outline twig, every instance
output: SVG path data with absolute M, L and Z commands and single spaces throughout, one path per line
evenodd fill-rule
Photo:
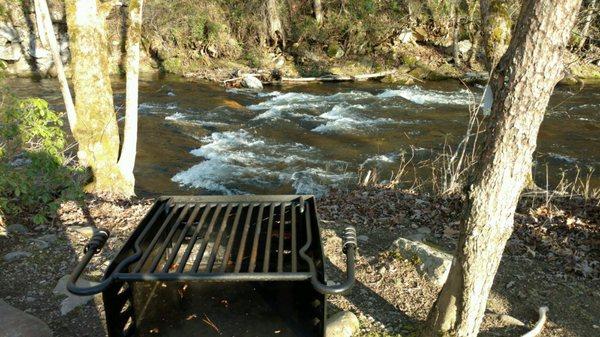
M 548 307 L 544 306 L 543 306 L 539 308 L 539 319 L 533 329 L 531 330 L 527 333 L 521 336 L 522 337 L 534 337 L 541 333 L 542 330 L 546 321 L 546 315 L 549 309 Z

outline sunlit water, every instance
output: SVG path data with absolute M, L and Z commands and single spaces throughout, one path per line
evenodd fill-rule
M 465 133 L 469 104 L 480 101 L 483 89 L 477 86 L 467 88 L 456 82 L 425 83 L 411 86 L 388 85 L 379 83 L 323 84 L 271 87 L 261 92 L 238 89 L 226 89 L 210 83 L 193 83 L 172 77 L 163 78 L 153 77 L 140 82 L 140 129 L 138 155 L 135 172 L 138 194 L 145 195 L 169 194 L 305 193 L 324 194 L 329 186 L 357 183 L 359 169 L 377 168 L 381 179 L 386 179 L 403 156 L 410 156 L 412 146 L 415 151 L 414 163 L 427 159 L 442 149 L 444 142 L 455 145 Z M 546 185 L 546 171 L 551 185 L 556 183 L 562 169 L 572 177 L 576 166 L 580 167 L 583 175 L 590 169 L 599 169 L 600 158 L 600 86 L 588 85 L 581 90 L 577 87 L 557 87 L 540 132 L 535 160 L 537 184 Z M 10 79 L 9 84 L 17 96 L 40 96 L 47 99 L 58 109 L 63 109 L 57 82 L 49 80 Z M 116 80 L 114 84 L 116 103 L 122 115 L 124 100 L 124 82 Z M 423 179 L 428 177 L 430 170 L 420 170 Z M 600 188 L 600 181 L 597 176 L 591 183 Z

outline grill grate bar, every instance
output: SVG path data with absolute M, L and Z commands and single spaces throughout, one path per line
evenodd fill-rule
M 273 223 L 275 204 L 271 204 L 270 207 L 268 222 L 267 232 L 266 237 L 263 265 L 263 272 L 269 272 L 270 253 L 271 245 L 271 239 L 272 235 Z
M 180 207 L 178 204 L 177 206 L 173 206 L 173 210 L 169 213 L 167 217 L 161 226 L 157 234 L 153 238 L 149 246 L 144 252 L 143 256 L 135 267 L 134 272 L 139 272 L 142 267 L 146 262 L 150 254 L 153 250 L 160 237 L 169 223 Z
M 221 224 L 220 229 L 214 242 L 213 245 L 206 269 L 206 272 L 211 272 L 215 262 L 218 252 L 221 243 L 222 237 L 228 224 L 229 216 L 233 207 L 233 204 L 228 204 L 226 211 Z M 242 207 L 237 207 L 240 208 Z
M 283 260 L 285 232 L 285 210 L 286 206 L 285 203 L 281 203 L 280 210 L 279 232 L 278 235 L 279 242 L 278 249 L 278 261 L 277 268 L 278 272 L 283 272 Z
M 197 225 L 193 236 L 188 245 L 180 262 L 177 272 L 182 273 L 185 267 L 195 244 L 199 235 L 201 229 L 207 217 L 214 205 L 207 205 Z
M 165 264 L 162 269 L 162 273 L 168 273 L 174 261 L 175 260 L 183 242 L 186 236 L 194 222 L 198 214 L 201 209 L 205 208 L 205 204 L 198 204 L 200 205 L 195 205 L 189 218 L 185 226 L 179 236 L 173 248 L 170 256 Z
M 297 272 L 297 243 L 296 222 L 296 218 L 297 206 L 294 202 L 291 205 L 291 239 L 292 261 L 292 272 Z
M 230 235 L 227 245 L 223 260 L 220 268 L 220 272 L 225 272 L 228 265 L 233 245 L 234 239 L 235 241 L 235 236 L 243 208 L 243 206 L 239 204 L 234 218 Z
M 159 263 L 168 246 L 171 242 L 173 236 L 177 229 L 179 228 L 182 221 L 190 208 L 190 204 L 186 204 L 165 239 L 153 261 L 149 270 L 153 273 L 157 268 Z
M 192 272 L 197 273 L 201 262 L 203 258 L 206 248 L 218 217 L 221 212 L 223 204 L 218 204 L 217 207 L 205 234 L 204 238 L 202 239 L 200 248 L 196 256 L 196 258 L 192 267 Z
M 241 268 L 241 264 L 244 254 L 245 247 L 251 219 L 252 219 L 252 213 L 255 206 L 251 204 L 248 208 L 246 219 L 243 229 L 242 235 L 238 252 L 235 264 L 234 272 L 237 273 L 239 272 Z
M 258 247 L 261 230 L 261 228 L 263 221 L 263 214 L 265 206 L 264 204 L 261 204 L 258 214 L 257 219 L 252 248 L 251 253 L 250 261 L 248 271 L 250 273 L 254 272 L 256 265 L 256 260 L 258 251 Z

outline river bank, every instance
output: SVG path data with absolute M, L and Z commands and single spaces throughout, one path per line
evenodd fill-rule
M 332 314 L 338 310 L 350 310 L 358 316 L 361 323 L 360 336 L 410 336 L 419 329 L 439 288 L 423 271 L 420 259 L 405 259 L 393 242 L 402 237 L 451 254 L 457 237 L 457 221 L 461 211 L 461 197 L 439 198 L 398 189 L 357 187 L 345 190 L 335 190 L 318 201 L 325 252 L 329 259 L 328 276 L 334 281 L 342 276 L 345 263 L 339 253 L 341 242 L 340 235 L 345 225 L 352 224 L 358 228 L 360 249 L 357 264 L 357 283 L 352 292 L 345 296 L 334 296 L 329 299 Z M 544 305 L 550 306 L 549 321 L 541 336 L 552 337 L 591 336 L 597 334 L 599 323 L 594 313 L 599 311 L 599 300 L 600 254 L 600 213 L 599 200 L 587 200 L 573 196 L 552 199 L 548 204 L 545 198 L 522 197 L 515 220 L 515 231 L 510 241 L 498 273 L 481 334 L 485 336 L 522 335 L 537 319 L 537 307 Z M 64 290 L 55 289 L 60 279 L 69 273 L 83 253 L 83 247 L 97 226 L 108 228 L 112 235 L 99 258 L 94 259 L 87 279 L 98 279 L 111 259 L 152 203 L 152 199 L 135 199 L 124 203 L 89 197 L 84 200 L 63 202 L 51 222 L 45 225 L 34 225 L 25 218 L 8 219 L 9 234 L 0 238 L 0 263 L 2 288 L 0 298 L 15 307 L 38 317 L 48 324 L 55 335 L 105 337 L 101 297 L 82 299 L 64 296 Z M 218 325 L 218 319 L 210 318 Z

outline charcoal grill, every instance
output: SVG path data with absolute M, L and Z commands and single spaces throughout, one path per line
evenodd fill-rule
M 158 199 L 108 267 L 100 283 L 90 287 L 77 286 L 78 280 L 95 254 L 99 253 L 109 237 L 108 230 L 99 230 L 86 246 L 84 256 L 73 272 L 67 287 L 72 294 L 83 295 L 102 293 L 108 333 L 110 337 L 148 336 L 325 336 L 326 300 L 325 295 L 343 293 L 350 289 L 354 282 L 355 251 L 357 246 L 355 228 L 345 228 L 343 250 L 346 255 L 347 267 L 346 279 L 340 284 L 328 284 L 325 279 L 324 258 L 314 196 L 293 195 L 289 196 L 186 196 L 162 197 Z

